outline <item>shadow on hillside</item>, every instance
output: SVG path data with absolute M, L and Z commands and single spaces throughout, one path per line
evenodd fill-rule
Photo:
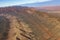
M 8 36 L 8 32 L 10 28 L 10 25 L 8 24 L 10 24 L 8 19 L 3 16 L 0 16 L 0 40 L 7 40 Z

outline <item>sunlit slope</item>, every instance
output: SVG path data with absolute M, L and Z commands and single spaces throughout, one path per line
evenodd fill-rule
M 36 9 L 33 8 L 28 8 L 27 7 L 25 8 L 25 7 L 8 7 L 8 8 L 0 8 L 0 21 L 2 19 L 2 22 L 0 22 L 0 23 L 2 23 L 2 24 L 0 24 L 0 27 L 2 27 L 2 29 L 3 31 L 2 32 L 0 32 L 1 36 L 0 36 L 0 40 L 60 40 L 60 17 L 59 16 L 56 17 L 56 16 L 54 16 L 56 14 L 52 15 L 52 14 L 48 14 L 49 13 L 41 12 L 36 10 Z M 5 23 L 5 25 L 8 25 L 8 27 L 6 26 L 1 25 Z M 6 38 L 5 35 L 3 33 L 7 33 L 8 35 L 6 35 Z M 6 30 L 4 31 L 4 30 Z M 4 36 L 2 37 L 2 36 Z M 5 20 L 5 21 L 4 21 Z M 8 21 L 7 21 L 8 20 Z M 9 28 L 8 28 L 9 27 Z M 5 29 L 4 28 L 5 28 Z M 1 29 L 0 30 L 1 30 Z M 7 31 L 8 30 L 8 31 Z M 8 33 L 7 32 L 8 32 Z

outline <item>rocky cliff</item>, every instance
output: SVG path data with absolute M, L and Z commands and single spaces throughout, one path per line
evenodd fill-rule
M 6 8 L 0 8 L 0 40 L 60 40 L 60 17 L 56 16 L 58 15 L 54 16 L 55 14 L 54 15 L 43 12 L 38 11 L 33 8 L 17 7 L 8 7 Z

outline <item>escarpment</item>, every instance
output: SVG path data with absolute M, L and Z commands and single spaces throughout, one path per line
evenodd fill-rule
M 10 7 L 6 8 L 0 8 L 0 40 L 60 40 L 60 17 L 55 14 L 54 15 L 43 12 L 38 11 L 32 8 L 27 8 L 23 7 L 19 8 L 21 7 Z M 55 15 L 57 16 L 54 16 Z

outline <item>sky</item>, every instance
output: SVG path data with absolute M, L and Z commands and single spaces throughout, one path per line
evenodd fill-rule
M 42 2 L 57 1 L 57 0 L 0 0 L 0 7 L 13 6 L 13 5 L 22 5 L 22 4 L 28 4 L 28 3 L 37 3 L 38 2 L 42 3 Z M 59 0 L 58 1 L 59 1 Z
M 47 1 L 39 2 L 27 4 L 23 4 L 22 6 L 34 7 L 38 7 L 49 6 L 60 6 L 60 0 L 49 0 Z
M 51 1 L 53 0 L 0 0 L 0 7 L 10 6 L 17 5 L 26 4 L 30 3 L 41 2 Z

